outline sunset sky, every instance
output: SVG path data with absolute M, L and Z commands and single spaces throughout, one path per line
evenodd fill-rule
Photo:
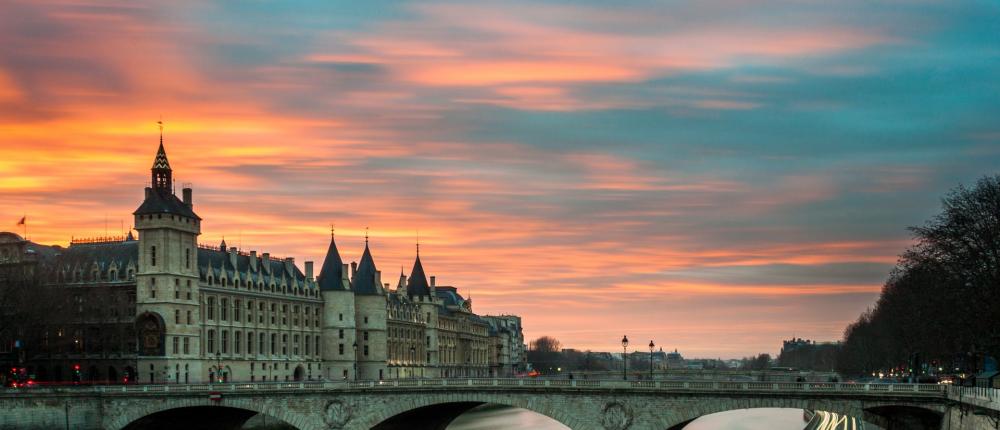
M 442 283 L 472 296 L 476 312 L 522 314 L 527 338 L 554 335 L 567 347 L 615 351 L 623 333 L 642 348 L 649 340 L 690 357 L 734 357 L 778 350 L 784 337 L 838 340 L 845 325 L 872 303 L 898 255 L 911 241 L 906 228 L 930 218 L 948 189 L 998 171 L 1000 159 L 1000 3 L 993 1 L 867 1 L 411 2 L 120 2 L 0 0 L 0 230 L 22 232 L 16 223 L 26 213 L 30 240 L 65 245 L 74 237 L 120 233 L 141 201 L 159 138 L 156 122 L 163 116 L 165 145 L 177 181 L 193 184 L 195 209 L 204 220 L 201 242 L 239 244 L 245 249 L 322 262 L 333 222 L 344 261 L 359 260 L 368 226 L 373 254 L 385 280 L 410 272 L 418 230 L 424 267 Z

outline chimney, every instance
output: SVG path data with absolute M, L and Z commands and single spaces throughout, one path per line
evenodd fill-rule
M 430 285 L 433 289 L 434 286 L 435 288 L 436 276 L 430 276 Z
M 270 267 L 271 269 L 270 260 L 270 256 L 269 252 L 265 252 L 261 254 L 261 258 L 265 273 L 270 273 Z
M 150 198 L 152 192 L 152 188 L 150 187 L 146 187 L 145 190 L 145 197 L 146 199 Z
M 286 271 L 290 274 L 294 273 L 294 258 L 292 257 L 287 257 L 284 259 L 284 263 Z
M 251 250 L 250 253 L 250 264 L 253 271 L 257 271 L 258 269 L 258 262 L 256 250 Z
M 378 285 L 382 285 L 381 278 L 381 272 L 380 270 L 376 270 L 375 273 L 375 284 Z
M 348 264 L 344 263 L 343 265 L 342 263 L 342 280 L 346 279 L 348 278 L 349 268 Z
M 355 277 L 357 268 L 357 263 L 352 261 L 351 264 L 351 278 L 353 279 Z
M 186 187 L 182 189 L 183 197 L 183 201 L 185 205 L 189 208 L 191 208 L 193 204 L 192 197 L 192 188 Z
M 237 248 L 235 247 L 231 247 L 230 246 L 228 255 L 229 253 L 230 262 L 233 267 L 237 267 Z
M 314 268 L 314 262 L 312 261 L 306 261 L 305 264 L 305 275 L 308 280 L 313 280 Z

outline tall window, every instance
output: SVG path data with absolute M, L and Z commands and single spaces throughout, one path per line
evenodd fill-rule
M 267 349 L 266 346 L 266 337 L 265 333 L 259 333 L 258 346 L 258 350 L 260 354 L 266 354 Z
M 226 354 L 228 353 L 228 330 L 222 330 L 221 333 L 221 353 Z
M 344 345 L 342 342 L 338 347 L 338 351 L 339 355 L 343 355 L 344 353 Z
M 241 318 L 241 304 L 240 300 L 235 300 L 234 303 L 234 310 L 233 321 L 235 322 L 239 322 Z
M 179 346 L 178 348 L 179 342 L 179 338 L 175 336 L 174 336 L 172 340 L 172 353 L 175 354 L 179 353 Z
M 282 347 L 281 351 L 282 355 L 287 355 L 288 336 L 289 335 L 286 334 L 282 335 Z
M 156 246 L 151 246 L 150 249 L 150 256 L 151 266 L 156 266 Z
M 253 332 L 248 332 L 247 335 L 247 341 L 246 339 L 247 347 L 247 354 L 253 354 L 253 350 L 254 334 Z
M 297 336 L 297 334 L 293 336 L 293 355 L 299 355 L 299 343 L 300 339 L 298 334 Z
M 316 336 L 314 339 L 315 343 L 315 347 L 314 351 L 315 355 L 320 355 L 321 353 L 321 341 L 320 336 Z
M 277 338 L 276 334 L 271 334 L 270 345 L 270 351 L 271 355 L 275 355 L 276 353 L 276 348 Z
M 186 322 L 187 324 L 191 324 L 192 318 L 192 313 L 189 309 L 186 314 Z
M 220 320 L 223 321 L 227 321 L 228 317 L 228 299 L 224 298 L 220 298 Z
M 185 249 L 185 262 L 186 268 L 190 269 L 190 262 L 191 252 L 190 248 L 186 248 L 188 249 Z
M 208 330 L 207 335 L 207 348 L 206 353 L 211 354 L 216 351 L 215 344 L 215 330 Z
M 207 316 L 207 320 L 212 320 L 214 319 L 215 309 L 215 302 L 214 297 L 208 297 L 206 302 Z
M 188 337 L 184 337 L 183 340 L 183 353 L 185 354 L 189 354 L 189 341 L 190 339 Z
M 241 352 L 241 344 L 242 334 L 240 331 L 236 331 L 235 333 L 234 331 L 234 345 L 233 350 L 234 354 L 240 354 Z
M 181 324 L 180 310 L 175 310 L 175 323 L 177 324 Z

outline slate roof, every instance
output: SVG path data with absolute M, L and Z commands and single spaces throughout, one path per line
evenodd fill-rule
M 340 256 L 333 236 L 331 235 L 330 244 L 317 281 L 321 291 L 348 290 L 343 281 L 343 262 Z
M 430 290 L 420 259 L 419 254 L 417 254 L 415 262 L 406 286 L 407 294 L 411 296 L 431 296 Z
M 356 272 L 351 280 L 351 286 L 356 295 L 382 295 L 382 287 L 376 283 L 375 275 L 377 270 L 367 243 L 366 243 L 363 255 Z
M 148 192 L 146 197 L 142 204 L 133 213 L 133 215 L 173 214 L 201 220 L 199 216 L 194 213 L 192 209 L 185 204 L 170 191 L 153 188 L 147 188 Z
M 286 270 L 284 261 L 269 259 L 265 260 L 260 257 L 253 257 L 243 254 L 236 254 L 236 266 L 234 267 L 227 252 L 213 249 L 198 248 L 198 264 L 201 279 L 206 279 L 210 273 L 216 280 L 224 275 L 228 279 L 233 279 L 238 272 L 241 280 L 249 279 L 254 280 L 261 279 L 268 283 L 273 279 L 277 285 L 283 277 L 288 285 L 299 284 L 303 286 L 306 279 L 303 273 L 295 265 L 291 265 L 291 271 Z M 257 271 L 251 271 L 250 258 L 258 258 Z M 265 263 L 270 268 L 269 273 L 264 270 Z
M 171 170 L 165 151 L 162 141 L 162 135 L 161 140 L 158 151 L 154 160 L 152 168 L 154 170 Z
M 436 293 L 437 297 L 442 300 L 442 304 L 446 306 L 460 306 L 465 300 L 457 291 L 456 287 L 444 286 L 442 287 L 436 287 Z
M 55 257 L 59 265 L 68 265 L 73 268 L 78 264 L 82 266 L 92 264 L 96 262 L 102 271 L 107 270 L 114 262 L 119 269 L 125 268 L 130 262 L 137 265 L 138 259 L 138 241 L 124 241 L 120 242 L 110 242 L 87 244 L 73 244 L 67 248 L 62 249 Z

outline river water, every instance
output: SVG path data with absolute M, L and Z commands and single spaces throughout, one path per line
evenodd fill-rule
M 709 415 L 698 419 L 686 426 L 684 430 L 802 430 L 805 425 L 802 417 L 803 411 L 799 409 L 760 408 L 731 411 Z M 474 409 L 460 416 L 448 426 L 446 430 L 567 430 L 567 427 L 547 417 L 524 409 L 492 405 L 486 405 Z

